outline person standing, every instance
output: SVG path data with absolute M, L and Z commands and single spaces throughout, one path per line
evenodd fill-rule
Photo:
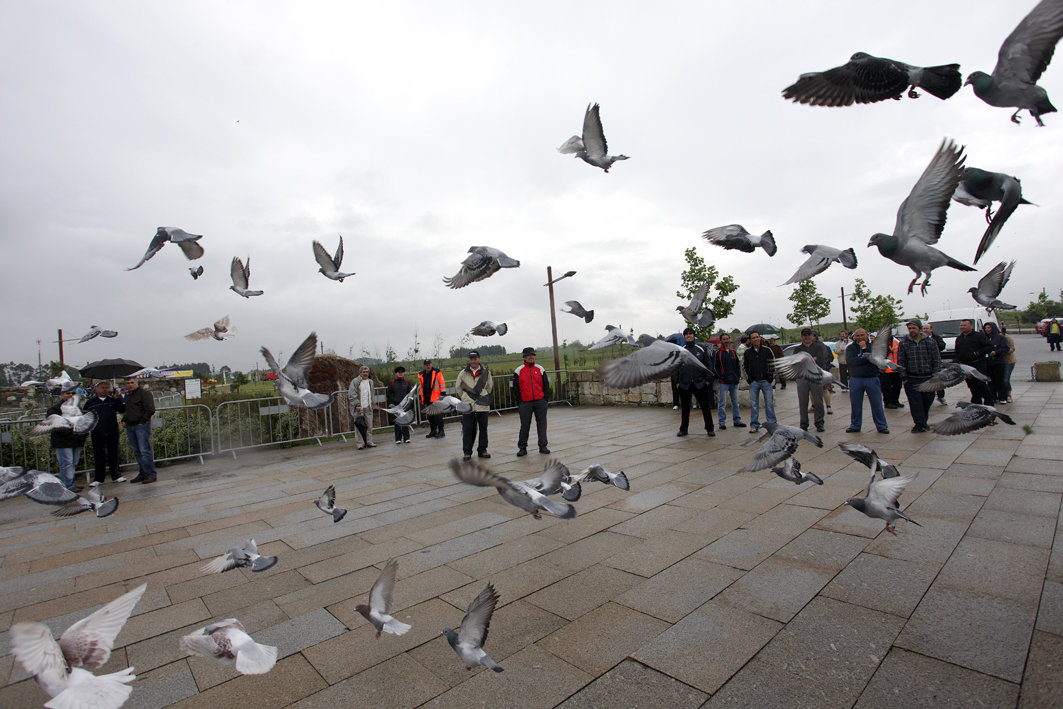
M 60 480 L 67 489 L 76 492 L 82 491 L 83 487 L 75 485 L 75 472 L 85 440 L 85 435 L 75 434 L 71 428 L 61 428 L 50 431 L 50 444 L 54 451 L 59 464 Z M 60 401 L 48 408 L 45 416 L 57 415 L 62 416 L 61 406 L 77 396 L 78 383 L 74 382 L 65 382 L 62 387 L 60 393 Z
M 720 335 L 720 347 L 713 357 L 714 369 L 719 385 L 718 414 L 720 431 L 726 430 L 726 398 L 730 395 L 733 422 L 733 426 L 737 428 L 743 428 L 747 426 L 741 420 L 738 397 L 738 387 L 741 377 L 741 363 L 736 352 L 732 348 L 731 336 L 725 333 Z
M 549 454 L 547 435 L 547 411 L 551 393 L 549 378 L 544 368 L 536 363 L 536 354 L 533 347 L 525 347 L 522 352 L 523 363 L 514 370 L 511 384 L 515 400 L 518 404 L 520 423 L 518 438 L 518 457 L 527 455 L 527 445 L 530 432 L 531 421 L 534 414 L 536 426 L 538 449 L 541 454 Z
M 749 388 L 749 392 L 751 403 L 751 411 L 750 434 L 758 431 L 760 427 L 759 411 L 760 393 L 764 397 L 766 421 L 770 423 L 777 423 L 774 407 L 774 400 L 772 382 L 774 375 L 774 357 L 769 347 L 764 344 L 759 332 L 753 330 L 749 335 L 749 344 L 743 356 L 743 363 Z
M 359 450 L 376 447 L 373 438 L 373 395 L 374 383 L 370 377 L 370 367 L 363 365 L 359 371 L 359 376 L 350 383 L 348 393 L 348 405 L 356 428 L 363 438 L 363 443 L 356 448 Z
M 798 400 L 800 416 L 800 427 L 807 432 L 809 425 L 809 397 L 811 393 L 812 405 L 811 410 L 814 414 L 814 421 L 817 432 L 823 432 L 825 428 L 825 411 L 822 386 L 800 378 L 797 382 Z M 812 328 L 804 328 L 801 332 L 801 344 L 792 349 L 792 355 L 804 352 L 809 354 L 821 369 L 829 371 L 833 356 L 829 348 L 821 342 L 816 341 Z
M 939 354 L 944 351 L 946 346 L 943 338 L 933 332 L 932 324 L 928 322 L 923 324 L 923 330 L 924 336 L 932 339 L 938 347 Z M 945 394 L 945 390 L 941 388 L 936 394 L 938 400 L 941 405 L 946 405 Z
M 1015 342 L 1007 332 L 1005 327 L 1001 327 L 1001 331 L 1008 342 L 1010 349 L 1005 360 L 1005 385 L 1007 396 L 1007 403 L 1014 403 L 1011 394 L 1012 390 L 1011 377 L 1017 361 Z
M 475 443 L 479 458 L 491 458 L 488 449 L 488 418 L 492 401 L 493 381 L 491 373 L 485 366 L 481 366 L 479 351 L 471 350 L 468 356 L 468 365 L 459 372 L 455 385 L 459 398 L 464 402 L 472 405 L 474 411 L 462 415 L 463 453 L 464 460 L 470 460 Z
M 97 416 L 97 422 L 91 433 L 95 466 L 94 479 L 90 486 L 96 487 L 105 482 L 108 466 L 110 470 L 112 482 L 127 482 L 120 472 L 119 459 L 119 440 L 120 432 L 117 414 L 125 412 L 125 404 L 118 398 L 110 395 L 110 382 L 103 381 L 96 384 L 96 396 L 87 401 L 84 407 L 84 411 L 94 411 Z
M 857 328 L 853 334 L 853 339 L 846 349 L 846 358 L 849 368 L 850 381 L 849 389 L 851 408 L 851 421 L 846 433 L 860 433 L 862 425 L 862 407 L 865 393 L 871 408 L 873 421 L 878 432 L 882 434 L 890 434 L 885 416 L 881 391 L 881 383 L 878 367 L 868 359 L 871 349 L 867 331 L 863 328 Z
M 917 387 L 941 370 L 940 352 L 932 339 L 924 336 L 921 321 L 916 318 L 907 322 L 908 335 L 898 341 L 897 365 L 904 371 L 904 387 L 909 403 L 911 415 L 914 425 L 911 431 L 915 433 L 929 432 L 928 419 L 928 412 L 934 400 L 934 393 L 920 391 Z
M 902 387 L 901 376 L 897 368 L 889 367 L 880 374 L 885 409 L 892 409 L 905 408 L 900 402 L 899 398 Z M 890 340 L 890 346 L 888 350 L 888 360 L 893 364 L 897 363 L 897 350 L 899 341 L 891 331 L 888 336 Z
M 1011 350 L 1007 338 L 1001 334 L 996 323 L 987 321 L 984 326 L 984 332 L 994 347 L 987 357 L 987 372 L 991 380 L 991 391 L 996 403 L 1007 403 L 1006 370 L 1007 366 L 1006 359 Z
M 412 389 L 411 383 L 405 379 L 405 367 L 400 365 L 394 368 L 394 375 L 386 390 L 386 397 L 389 405 L 394 406 L 398 404 L 409 394 Z M 395 444 L 410 443 L 410 425 L 401 425 L 395 421 L 394 426 Z
M 957 362 L 973 367 L 983 374 L 987 374 L 988 366 L 987 356 L 993 349 L 993 345 L 985 334 L 975 329 L 974 321 L 970 319 L 963 319 L 960 323 L 960 334 L 955 341 L 955 357 Z M 982 381 L 972 377 L 966 377 L 966 383 L 971 392 L 971 403 L 982 404 L 990 406 L 994 406 L 994 398 L 988 385 Z
M 440 370 L 433 367 L 432 359 L 425 359 L 423 363 L 423 371 L 419 373 L 421 403 L 423 409 L 437 401 L 445 393 L 446 387 L 444 379 Z M 443 414 L 436 414 L 427 416 L 430 427 L 430 432 L 425 438 L 445 438 Z
M 773 360 L 777 360 L 785 355 L 781 347 L 778 343 L 778 335 L 772 335 L 768 337 L 769 343 L 769 347 L 773 356 Z M 786 388 L 787 380 L 780 373 L 776 372 L 775 377 L 780 386 L 780 390 L 785 390 Z
M 833 415 L 831 403 L 831 393 L 833 390 L 833 384 L 827 384 L 823 389 L 823 394 L 825 409 L 827 415 Z M 834 355 L 831 351 L 828 358 L 828 371 L 834 367 Z M 815 342 L 822 343 L 819 332 L 813 329 L 813 338 Z M 823 342 L 825 347 L 830 350 Z
M 692 399 L 696 399 L 702 412 L 706 432 L 709 437 L 716 437 L 712 419 L 712 410 L 714 406 L 711 378 L 713 374 L 712 357 L 706 347 L 696 342 L 695 331 L 689 327 L 683 331 L 685 348 L 700 362 L 706 367 L 707 371 L 684 361 L 675 374 L 681 405 L 681 424 L 677 437 L 687 436 Z
M 845 357 L 845 351 L 849 343 L 848 334 L 844 329 L 839 334 L 839 340 L 833 347 L 833 351 L 839 366 L 839 379 L 844 385 L 848 386 L 848 382 L 849 376 L 847 363 Z
M 157 476 L 151 444 L 151 419 L 155 412 L 154 398 L 149 391 L 140 387 L 139 382 L 135 377 L 128 377 L 125 381 L 126 392 L 122 402 L 125 408 L 123 421 L 130 446 L 138 464 L 138 475 L 128 482 L 133 483 L 150 484 L 156 482 Z
M 1050 346 L 1050 351 L 1057 351 L 1061 350 L 1061 341 L 1063 341 L 1063 327 L 1056 318 L 1053 318 L 1046 328 L 1047 339 Z

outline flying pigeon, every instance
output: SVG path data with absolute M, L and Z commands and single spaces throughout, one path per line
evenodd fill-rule
M 389 615 L 393 606 L 393 594 L 398 572 L 398 560 L 390 559 L 386 564 L 381 574 L 370 590 L 370 600 L 369 605 L 359 604 L 354 608 L 373 625 L 376 630 L 375 638 L 380 639 L 382 632 L 400 636 L 408 632 L 412 626 L 401 622 Z
M 0 467 L 0 485 L 2 485 L 25 475 L 27 471 L 21 466 L 10 466 L 8 467 Z
M 807 245 L 801 250 L 811 256 L 803 263 L 791 278 L 782 285 L 787 285 L 807 280 L 827 270 L 832 262 L 838 262 L 846 268 L 851 270 L 857 268 L 857 260 L 854 250 L 850 248 L 843 250 L 821 245 Z
M 464 663 L 468 671 L 474 666 L 481 665 L 491 668 L 495 673 L 504 671 L 482 648 L 486 642 L 491 619 L 499 597 L 492 584 L 488 583 L 485 587 L 470 604 L 457 632 L 445 627 L 441 634 L 446 636 L 448 642 Z
M 144 376 L 155 378 L 166 378 L 166 373 L 158 369 L 150 367 L 145 367 L 127 376 L 137 378 Z
M 997 63 L 991 76 L 979 71 L 971 73 L 964 82 L 971 85 L 976 95 L 987 104 L 998 107 L 1017 108 L 1010 120 L 1019 124 L 1018 114 L 1025 109 L 1032 115 L 1039 126 L 1043 126 L 1040 115 L 1056 111 L 1044 89 L 1036 84 L 1051 60 L 1057 43 L 1063 35 L 1063 3 L 1059 0 L 1041 0 L 1004 41 L 999 51 Z
M 87 333 L 77 341 L 78 343 L 82 343 L 95 338 L 95 337 L 100 336 L 107 338 L 112 338 L 116 337 L 118 333 L 116 331 L 108 330 L 101 330 L 97 325 L 92 325 Z
M 288 361 L 283 370 L 268 349 L 263 346 L 260 350 L 273 372 L 277 375 L 276 386 L 282 397 L 291 405 L 314 410 L 329 406 L 333 400 L 333 394 L 321 394 L 310 391 L 307 384 L 307 376 L 313 364 L 317 345 L 316 333 L 312 332 L 296 350 Z
M 65 429 L 70 430 L 79 435 L 89 433 L 97 425 L 97 414 L 93 411 L 81 412 L 79 407 L 81 396 L 76 394 L 72 398 L 62 403 L 60 407 L 61 414 L 51 414 L 27 431 L 27 435 L 33 436 L 42 435 L 54 430 Z
M 921 527 L 918 522 L 909 517 L 898 508 L 899 496 L 911 481 L 915 479 L 917 473 L 904 476 L 884 478 L 877 481 L 873 469 L 865 498 L 850 498 L 845 503 L 871 518 L 879 518 L 886 522 L 885 531 L 896 535 L 893 522 L 900 517 Z
M 500 336 L 506 335 L 508 328 L 507 323 L 496 324 L 491 321 L 484 321 L 470 330 L 471 335 L 484 337 L 491 336 L 497 333 Z
M 232 336 L 237 332 L 235 327 L 229 328 L 229 315 L 227 315 L 215 322 L 212 328 L 203 328 L 185 336 L 185 339 L 196 341 L 205 339 L 209 337 L 219 341 L 223 341 L 228 337 Z
M 109 500 L 95 489 L 90 489 L 86 496 L 77 496 L 75 505 L 59 507 L 52 512 L 52 516 L 63 517 L 74 516 L 84 512 L 94 512 L 98 518 L 108 517 L 116 511 L 119 505 L 119 499 L 116 497 Z
M 878 367 L 881 372 L 890 369 L 900 373 L 904 377 L 905 371 L 903 366 L 889 360 L 889 353 L 893 339 L 892 324 L 886 323 L 880 329 L 871 345 L 870 352 L 867 356 L 867 360 Z
M 617 327 L 607 325 L 605 328 L 607 335 L 594 344 L 588 347 L 588 350 L 595 350 L 621 344 L 627 344 L 633 346 L 638 346 L 637 340 Z
M 424 413 L 428 416 L 433 416 L 447 414 L 454 412 L 459 414 L 472 413 L 472 404 L 461 401 L 459 398 L 451 396 L 443 396 L 438 400 L 430 404 L 425 408 Z
M 466 257 L 459 272 L 453 277 L 444 277 L 443 281 L 450 289 L 458 289 L 478 281 L 484 280 L 503 268 L 515 268 L 520 266 L 520 262 L 509 257 L 500 250 L 485 246 L 473 246 L 467 251 L 470 255 Z
M 712 243 L 729 250 L 739 250 L 746 253 L 753 253 L 759 245 L 770 257 L 775 255 L 777 248 L 771 231 L 766 231 L 759 236 L 751 235 L 743 226 L 736 224 L 710 229 L 703 233 L 703 238 Z
M 414 412 L 410 410 L 419 387 L 419 383 L 413 385 L 410 390 L 399 403 L 383 409 L 388 413 L 392 414 L 395 418 L 395 423 L 401 426 L 408 425 L 414 421 Z
M 248 290 L 249 279 L 250 275 L 250 260 L 248 256 L 246 267 L 238 257 L 234 257 L 231 264 L 231 277 L 233 284 L 230 288 L 239 295 L 246 298 L 262 295 L 264 291 L 256 291 Z
M 136 679 L 131 666 L 111 674 L 97 676 L 91 673 L 108 663 L 116 638 L 147 587 L 142 584 L 67 628 L 56 643 L 49 627 L 41 623 L 17 623 L 8 631 L 11 650 L 15 658 L 53 699 L 44 705 L 52 709 L 117 709 L 123 705 L 133 690 L 128 684 Z
M 767 440 L 756 452 L 753 458 L 740 472 L 751 472 L 770 469 L 782 463 L 793 455 L 797 450 L 799 442 L 802 438 L 811 442 L 818 447 L 823 447 L 823 442 L 819 437 L 798 427 L 769 423 L 763 424 L 766 431 L 760 438 L 743 443 L 744 448 Z
M 709 371 L 689 350 L 678 345 L 660 340 L 653 340 L 652 343 L 627 356 L 606 362 L 600 368 L 603 383 L 609 388 L 630 388 L 668 376 L 684 364 L 690 364 L 704 370 Z
M 1009 263 L 1001 262 L 980 279 L 977 287 L 973 287 L 968 290 L 976 302 L 983 306 L 988 310 L 1015 310 L 1017 306 L 1006 304 L 996 298 L 1009 281 L 1015 261 Z
M 899 477 L 900 473 L 896 466 L 888 463 L 880 458 L 874 449 L 860 444 L 849 442 L 843 442 L 839 444 L 839 449 L 874 472 L 879 472 L 883 478 Z
M 318 271 L 330 279 L 338 281 L 342 283 L 344 278 L 355 275 L 354 273 L 340 273 L 339 269 L 342 263 L 343 257 L 343 240 L 341 234 L 339 244 L 334 257 L 330 256 L 321 243 L 317 241 L 313 241 L 313 249 L 316 261 L 321 267 Z
M 247 634 L 243 625 L 236 618 L 230 618 L 218 623 L 209 625 L 195 633 L 182 637 L 179 642 L 180 648 L 190 656 L 196 656 L 212 658 L 226 665 L 235 665 L 236 670 L 243 675 L 265 674 L 275 665 L 279 651 L 276 647 L 258 644 Z
M 571 476 L 569 483 L 577 484 L 587 480 L 600 482 L 607 485 L 611 484 L 620 489 L 626 491 L 630 489 L 628 478 L 624 472 L 614 473 L 608 470 L 599 464 L 594 464 L 575 475 Z
M 197 242 L 202 236 L 188 233 L 178 228 L 172 227 L 159 227 L 147 250 L 139 263 L 133 267 L 125 270 L 136 270 L 161 250 L 166 243 L 175 243 L 181 248 L 188 260 L 195 260 L 201 258 L 204 254 L 204 249 Z
M 43 386 L 50 390 L 60 388 L 65 384 L 75 383 L 64 369 L 59 376 L 48 379 L 44 382 L 33 380 L 28 380 L 21 383 L 20 386 Z
M 571 310 L 565 310 L 561 309 L 561 312 L 566 313 L 573 314 L 584 319 L 586 323 L 590 323 L 593 319 L 594 315 L 594 310 L 587 310 L 577 301 L 572 300 L 564 302 Z
M 829 372 L 820 368 L 811 355 L 806 352 L 799 352 L 795 354 L 775 359 L 775 371 L 791 381 L 801 379 L 826 387 L 832 384 L 836 384 L 847 390 L 847 386 Z
M 347 514 L 347 510 L 336 506 L 335 501 L 336 495 L 334 486 L 330 485 L 318 499 L 314 501 L 315 506 L 324 513 L 332 517 L 334 523 L 338 523 Z
M 935 392 L 962 383 L 968 378 L 974 378 L 987 383 L 991 381 L 989 377 L 970 366 L 957 363 L 945 364 L 940 371 L 926 381 L 916 386 L 917 390 L 924 392 Z
M 694 326 L 704 329 L 710 330 L 715 323 L 716 317 L 714 311 L 710 308 L 706 307 L 699 317 L 698 311 L 702 309 L 710 287 L 710 283 L 706 281 L 699 288 L 692 297 L 688 306 L 677 306 L 676 310 L 682 314 L 685 320 Z
M 541 477 L 530 481 L 516 482 L 496 474 L 472 461 L 460 461 L 454 458 L 449 464 L 458 480 L 471 485 L 485 487 L 495 487 L 500 495 L 509 503 L 530 513 L 536 520 L 541 519 L 541 510 L 563 519 L 571 519 L 576 517 L 577 511 L 572 505 L 556 502 L 546 497 L 560 491 L 560 481 L 567 472 L 565 467 L 555 461 L 551 462 Z
M 0 501 L 15 498 L 23 495 L 37 503 L 52 505 L 65 505 L 78 499 L 77 494 L 67 488 L 58 477 L 47 472 L 32 470 L 27 471 L 21 468 L 5 468 L 5 479 L 0 485 Z
M 969 167 L 964 169 L 961 180 L 952 197 L 953 200 L 967 206 L 974 206 L 984 210 L 988 226 L 977 248 L 974 263 L 977 264 L 999 234 L 1005 222 L 1020 204 L 1034 204 L 1022 198 L 1021 183 L 1017 178 L 1001 173 L 990 172 L 976 168 Z M 992 213 L 992 204 L 995 200 L 1001 202 L 995 217 Z
M 919 98 L 914 87 L 920 87 L 941 99 L 948 99 L 962 87 L 962 76 L 959 71 L 959 63 L 930 67 L 912 66 L 896 60 L 875 57 L 862 52 L 854 53 L 847 64 L 826 71 L 802 74 L 797 82 L 783 90 L 783 97 L 803 104 L 834 107 L 873 103 L 891 99 L 900 100 L 906 88 L 910 98 Z
M 576 157 L 596 167 L 602 168 L 606 174 L 615 161 L 630 159 L 624 155 L 608 155 L 608 148 L 600 117 L 599 104 L 595 103 L 587 108 L 584 119 L 582 136 L 572 136 L 557 150 L 564 154 L 574 153 Z
M 881 255 L 901 265 L 909 267 L 916 275 L 907 290 L 910 295 L 921 276 L 925 274 L 920 293 L 925 296 L 931 274 L 934 269 L 946 266 L 964 271 L 976 270 L 955 260 L 932 246 L 938 242 L 945 225 L 948 206 L 962 175 L 964 159 L 963 149 L 950 140 L 944 140 L 937 153 L 898 210 L 893 234 L 875 233 L 867 246 L 877 246 Z
M 242 550 L 235 546 L 214 560 L 204 565 L 201 569 L 201 573 L 205 575 L 226 572 L 236 568 L 250 568 L 252 572 L 262 572 L 271 568 L 277 563 L 277 556 L 268 557 L 259 555 L 257 546 L 254 539 L 247 539 Z
M 202 264 L 196 268 L 189 268 L 190 275 L 192 276 L 193 280 L 197 280 L 203 274 L 204 270 Z
M 956 406 L 961 409 L 942 421 L 936 423 L 930 427 L 935 434 L 948 436 L 965 434 L 992 425 L 996 425 L 996 418 L 1010 425 L 1016 425 L 1014 420 L 1006 414 L 993 407 L 964 401 L 959 401 Z
M 799 485 L 805 482 L 812 482 L 818 485 L 824 485 L 823 480 L 813 473 L 802 471 L 800 462 L 791 457 L 785 459 L 781 466 L 771 468 L 772 472 L 781 478 Z

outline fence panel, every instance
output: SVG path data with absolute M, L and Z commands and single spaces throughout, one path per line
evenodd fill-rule
M 281 397 L 263 398 L 224 402 L 217 406 L 215 414 L 215 431 L 217 435 L 217 453 L 229 452 L 235 459 L 235 451 L 269 445 L 309 440 L 315 440 L 320 445 L 320 438 L 331 436 L 329 412 L 332 406 L 310 411 L 304 408 L 291 406 Z
M 354 418 L 351 414 L 347 389 L 334 392 L 334 399 L 332 404 L 324 409 L 327 413 L 330 435 L 342 437 L 344 441 L 349 436 L 357 436 L 357 430 L 354 424 Z M 389 417 L 382 409 L 387 406 L 386 397 L 386 389 L 382 387 L 374 387 L 373 396 L 373 430 L 385 427 L 389 424 Z

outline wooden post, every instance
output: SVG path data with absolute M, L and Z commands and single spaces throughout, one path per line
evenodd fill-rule
M 59 360 L 61 364 L 65 364 L 63 346 L 63 333 L 62 329 L 58 329 L 58 338 L 59 356 Z
M 845 305 L 845 299 L 844 286 L 841 289 L 841 302 L 843 314 L 843 327 L 847 333 L 849 329 L 848 327 Z
M 560 363 L 556 324 L 556 318 L 554 297 L 552 273 L 552 269 L 549 265 L 547 268 L 550 311 L 555 371 L 560 372 Z

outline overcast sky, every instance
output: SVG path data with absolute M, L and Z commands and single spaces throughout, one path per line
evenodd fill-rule
M 424 354 L 438 332 L 450 347 L 481 319 L 509 323 L 508 335 L 476 340 L 514 350 L 551 341 L 545 267 L 579 272 L 556 286 L 557 305 L 572 298 L 597 311 L 593 324 L 558 313 L 559 339 L 594 341 L 608 324 L 665 334 L 682 329 L 675 294 L 689 245 L 741 286 L 728 329 L 765 321 L 784 326 L 792 286 L 781 287 L 805 256 L 798 251 L 810 242 L 857 250 L 856 272 L 833 266 L 816 281 L 831 296 L 861 276 L 873 291 L 902 295 L 913 274 L 866 247 L 872 233 L 892 231 L 897 210 L 946 135 L 967 146 L 968 165 L 1018 176 L 1035 207 L 1020 207 L 974 274 L 936 270 L 928 296 L 903 296 L 908 313 L 974 305 L 966 291 L 1000 259 L 1019 260 L 1002 300 L 1023 305 L 1042 287 L 1059 292 L 1063 115 L 1049 114 L 1042 129 L 1024 112 L 1020 127 L 965 88 L 947 102 L 930 96 L 841 109 L 792 105 L 779 94 L 802 73 L 839 66 L 856 50 L 924 66 L 960 62 L 961 72 L 992 71 L 1001 42 L 1035 3 L 982 0 L 901 4 L 884 13 L 881 2 L 604 2 L 472 3 L 256 2 L 9 2 L 0 4 L 0 135 L 0 241 L 3 249 L 1 361 L 37 363 L 37 338 L 44 342 L 43 360 L 57 359 L 56 330 L 78 337 L 92 325 L 118 330 L 118 338 L 66 346 L 67 364 L 120 356 L 149 365 L 194 361 L 253 369 L 263 345 L 287 357 L 312 329 L 336 353 L 384 352 L 388 342 L 404 357 L 417 332 Z M 610 152 L 631 156 L 606 173 L 555 149 L 580 129 L 586 104 L 599 101 Z M 443 285 L 473 245 L 493 245 L 522 264 L 455 292 Z M 953 203 L 939 248 L 969 265 L 985 225 L 982 211 Z M 727 252 L 700 239 L 703 230 L 732 223 L 775 234 L 779 254 Z M 204 258 L 190 263 L 173 244 L 132 272 L 159 225 L 203 235 Z M 346 270 L 357 274 L 341 284 L 319 275 L 310 244 L 316 238 L 333 251 L 343 233 Z M 251 286 L 266 293 L 246 301 L 228 289 L 231 257 L 251 257 Z M 228 341 L 186 341 L 183 336 L 228 314 L 239 335 Z M 1040 80 L 1058 106 L 1063 102 L 1063 59 Z M 194 282 L 187 267 L 202 264 L 206 273 Z

